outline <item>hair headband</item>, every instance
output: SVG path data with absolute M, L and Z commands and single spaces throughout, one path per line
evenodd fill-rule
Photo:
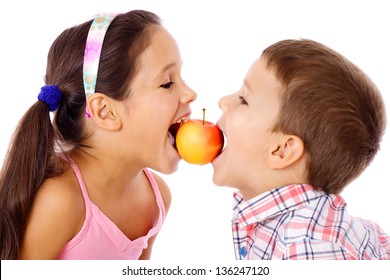
M 107 30 L 109 26 L 112 21 L 118 14 L 112 13 L 105 13 L 96 15 L 91 25 L 87 38 L 85 49 L 83 67 L 83 80 L 85 93 L 87 101 L 91 95 L 95 93 L 95 89 L 97 81 L 98 70 L 101 52 L 105 35 Z

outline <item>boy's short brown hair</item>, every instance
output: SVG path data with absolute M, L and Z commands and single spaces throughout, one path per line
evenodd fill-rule
M 377 152 L 386 124 L 384 103 L 378 89 L 363 71 L 337 52 L 317 42 L 310 40 L 284 40 L 270 46 L 264 50 L 262 55 L 267 61 L 267 67 L 275 72 L 277 78 L 286 89 L 281 97 L 282 102 L 280 114 L 273 130 L 298 136 L 303 140 L 307 157 L 307 173 L 309 181 L 315 188 L 323 190 L 328 193 L 339 193 L 348 183 L 361 174 L 372 160 Z

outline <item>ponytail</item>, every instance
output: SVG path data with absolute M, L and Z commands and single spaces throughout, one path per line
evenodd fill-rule
M 51 123 L 48 104 L 38 101 L 27 111 L 19 123 L 13 136 L 11 144 L 9 148 L 0 174 L 0 228 L 0 255 L 1 259 L 18 259 L 29 213 L 36 193 L 46 177 L 50 176 L 54 171 L 50 166 L 50 162 L 54 155 L 54 144 L 55 134 L 54 129 Z

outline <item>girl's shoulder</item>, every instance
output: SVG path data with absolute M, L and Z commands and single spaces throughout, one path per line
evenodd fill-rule
M 84 214 L 85 210 L 84 200 L 79 184 L 78 180 L 71 168 L 65 171 L 65 172 L 58 176 L 46 179 L 40 188 L 36 197 L 37 203 L 48 204 L 47 207 L 54 207 L 61 212 L 58 214 L 64 213 L 69 219 L 73 216 L 77 217 Z
M 83 197 L 79 185 L 78 180 L 70 168 L 62 174 L 55 177 L 46 179 L 41 186 L 36 195 L 32 207 L 27 224 L 22 253 L 22 258 L 45 259 L 55 258 L 63 247 L 70 239 L 76 235 L 82 226 L 85 214 L 85 209 Z

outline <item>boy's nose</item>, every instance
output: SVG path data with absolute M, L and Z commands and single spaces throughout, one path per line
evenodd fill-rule
M 227 110 L 228 106 L 228 99 L 230 95 L 228 95 L 223 97 L 219 100 L 218 104 L 221 110 L 224 112 Z

